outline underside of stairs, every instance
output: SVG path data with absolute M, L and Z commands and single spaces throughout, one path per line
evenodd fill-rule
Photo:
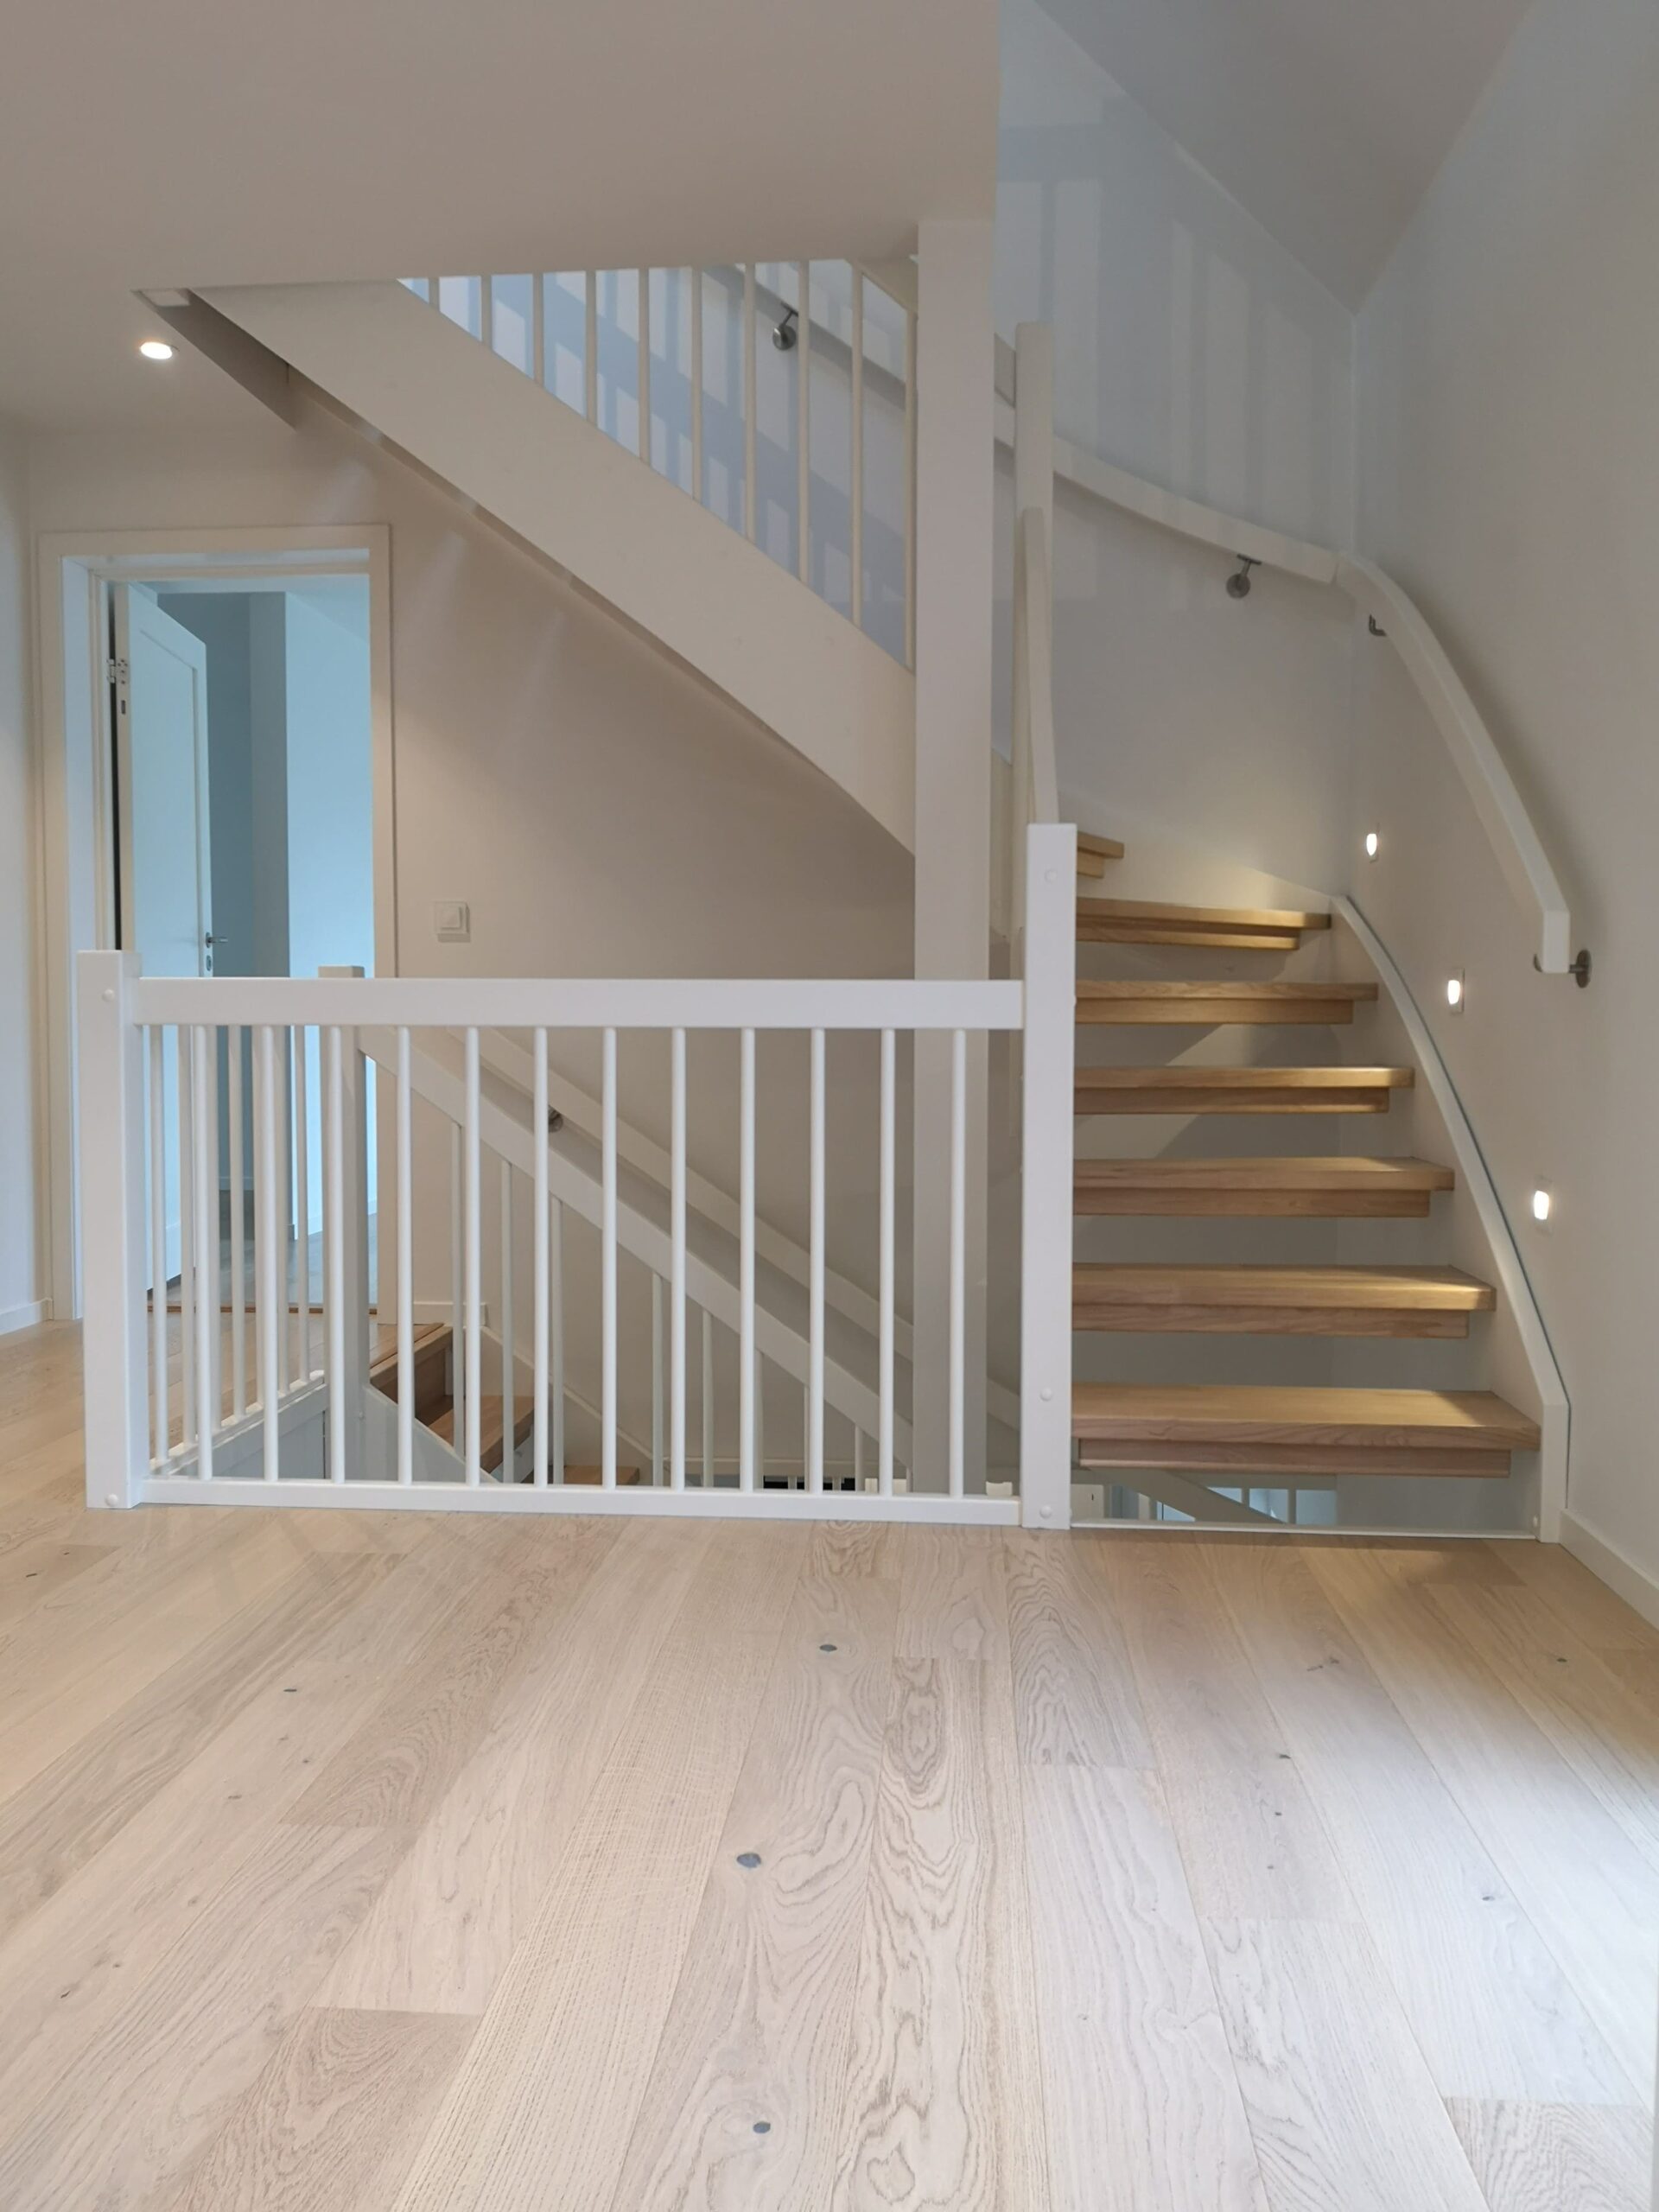
M 1079 1258 L 1073 1269 L 1073 1325 L 1079 1342 L 1167 1338 L 1187 1343 L 1182 1381 L 1077 1380 L 1072 1397 L 1077 1477 L 1100 1474 L 1199 1519 L 1264 1518 L 1237 1502 L 1253 1485 L 1326 1487 L 1351 1477 L 1507 1478 L 1516 1454 L 1539 1449 L 1539 1424 L 1489 1390 L 1203 1380 L 1207 1339 L 1433 1339 L 1460 1343 L 1498 1302 L 1494 1286 L 1454 1266 L 1309 1264 L 1192 1257 L 1198 1224 L 1287 1224 L 1425 1222 L 1457 1177 L 1433 1159 L 1281 1147 L 1261 1154 L 1188 1147 L 1213 1117 L 1382 1116 L 1414 1087 L 1414 1069 L 1288 1052 L 1258 1065 L 1224 1040 L 1264 1030 L 1349 1030 L 1378 1000 L 1377 983 L 1278 968 L 1305 948 L 1328 957 L 1330 915 L 1307 908 L 1195 906 L 1096 894 L 1107 862 L 1080 847 L 1075 1095 L 1079 1135 L 1124 1117 L 1165 1117 L 1172 1126 L 1166 1143 L 1149 1155 L 1077 1158 L 1073 1208 L 1080 1223 L 1106 1216 L 1154 1224 L 1138 1243 L 1179 1237 L 1170 1259 Z M 1128 1038 L 1106 1064 L 1091 1064 L 1084 1043 L 1136 1029 L 1206 1033 L 1205 1056 L 1137 1057 Z M 1134 972 L 1101 971 L 1094 948 L 1122 948 Z M 1212 972 L 1194 971 L 1193 954 L 1215 956 Z M 1121 1124 L 1129 1147 L 1145 1121 Z

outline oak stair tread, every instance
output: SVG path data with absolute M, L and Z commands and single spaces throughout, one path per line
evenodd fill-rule
M 1081 1215 L 1299 1215 L 1315 1218 L 1427 1216 L 1433 1192 L 1452 1189 L 1456 1180 L 1453 1170 L 1412 1157 L 1336 1156 L 1265 1156 L 1077 1160 L 1075 1170 L 1075 1209 Z
M 1224 1384 L 1162 1385 L 1080 1383 L 1073 1390 L 1072 1430 L 1085 1468 L 1171 1466 L 1198 1473 L 1439 1475 L 1501 1478 L 1510 1473 L 1510 1453 L 1539 1448 L 1538 1424 L 1493 1393 Z
M 1081 1332 L 1187 1333 L 1451 1338 L 1466 1337 L 1471 1313 L 1492 1310 L 1497 1301 L 1494 1287 L 1453 1268 L 1115 1263 L 1077 1266 L 1073 1272 L 1073 1327 Z
M 1414 1074 L 1410 1068 L 1216 1066 L 1176 1063 L 1165 1065 L 1077 1068 L 1074 1077 L 1075 1104 L 1078 1114 L 1135 1113 L 1379 1112 L 1386 1109 L 1389 1091 L 1412 1087 Z
M 1330 928 L 1329 912 L 1247 907 L 1197 907 L 1168 903 L 1085 896 L 1077 899 L 1077 933 L 1080 942 L 1211 946 L 1262 950 L 1294 950 L 1307 932 Z
M 1355 1005 L 1376 1001 L 1378 986 L 1374 982 L 1249 981 L 1173 982 L 1147 979 L 1099 981 L 1081 978 L 1076 985 L 1077 1018 L 1081 1024 L 1152 1024 L 1205 1026 L 1236 1024 L 1350 1023 Z
M 1077 873 L 1094 879 L 1105 876 L 1107 861 L 1123 858 L 1125 848 L 1120 841 L 1078 830 L 1077 835 Z

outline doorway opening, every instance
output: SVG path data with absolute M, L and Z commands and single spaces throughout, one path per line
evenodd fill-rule
M 124 580 L 108 584 L 118 945 L 137 951 L 145 975 L 314 976 L 327 966 L 374 971 L 369 580 L 363 574 L 306 577 Z M 254 1165 L 252 1036 L 219 1039 L 221 1268 L 251 1251 Z M 291 1174 L 288 1223 L 296 1251 L 283 1277 L 320 1304 L 322 1278 L 322 1191 L 309 1190 L 302 1224 Z M 165 1237 L 170 1302 L 178 1277 L 177 1067 L 164 1069 L 164 1158 L 169 1168 Z M 293 1065 L 286 1037 L 279 1040 L 279 1086 L 302 1085 L 311 1159 L 321 1156 L 321 1090 Z M 372 1090 L 369 1119 L 369 1275 L 375 1276 L 375 1132 Z M 238 1142 L 229 1128 L 233 1100 L 243 1125 Z
M 168 534 L 42 544 L 45 753 L 61 771 L 48 785 L 48 990 L 53 1310 L 61 1319 L 79 1312 L 79 1244 L 74 1149 L 73 955 L 88 946 L 130 951 L 146 975 L 313 976 L 325 968 L 395 974 L 386 532 L 374 530 L 239 532 L 186 545 Z M 245 1255 L 253 1185 L 251 1034 L 242 1033 L 238 1070 L 223 1043 L 219 1073 L 221 1288 L 228 1297 L 232 1249 Z M 321 1295 L 321 1190 L 310 1190 L 302 1223 L 289 1161 L 288 1223 L 295 1299 Z M 302 1076 L 279 1031 L 280 1082 L 303 1083 L 310 1156 L 321 1156 L 322 1103 L 317 1068 Z M 168 1181 L 163 1294 L 175 1298 L 188 1203 Z M 177 1163 L 178 1069 L 166 1068 L 162 1159 Z M 371 1283 L 376 1268 L 377 1115 L 368 1102 Z M 234 1096 L 241 1142 L 230 1141 Z

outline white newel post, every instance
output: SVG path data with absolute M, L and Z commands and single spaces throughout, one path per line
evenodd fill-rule
M 918 979 L 983 979 L 990 970 L 990 762 L 994 699 L 991 649 L 994 567 L 995 328 L 991 305 L 992 226 L 984 220 L 931 219 L 919 225 L 917 340 L 914 959 Z M 951 1206 L 952 1038 L 940 1033 L 918 1033 L 914 1047 L 912 1164 L 914 1490 L 942 1494 L 950 1485 L 952 1344 Z M 987 1054 L 983 1035 L 971 1036 L 966 1049 L 964 1381 L 961 1445 L 969 1491 L 981 1490 L 985 1464 L 986 1158 Z
M 1020 1414 L 1020 1488 L 1024 1525 L 1046 1530 L 1069 1528 L 1071 1514 L 1075 993 L 1076 828 L 1066 824 L 1033 825 L 1027 833 L 1022 1181 Z
M 341 1106 L 340 1144 L 343 1310 L 343 1358 L 340 1371 L 338 1400 L 331 1395 L 329 1421 L 341 1425 L 346 1480 L 356 1479 L 363 1471 L 365 1402 L 371 1363 L 366 1084 L 366 1065 L 353 1027 L 340 1030 Z M 318 979 L 362 979 L 366 972 L 361 966 L 320 967 Z
M 1033 816 L 1033 779 L 1027 659 L 1033 647 L 1052 651 L 1052 600 L 1042 609 L 1049 627 L 1042 641 L 1027 639 L 1024 619 L 1026 585 L 1024 541 L 1018 520 L 1033 509 L 1044 518 L 1046 541 L 1052 549 L 1053 504 L 1053 333 L 1049 324 L 1023 322 L 1016 327 L 1014 468 L 1014 652 L 1011 738 L 1009 912 L 1012 974 L 1021 974 L 1026 859 L 1025 832 Z
M 86 950 L 77 957 L 79 1205 L 84 1324 L 86 1497 L 88 1508 L 129 1507 L 138 1503 L 149 1462 L 146 1353 L 146 1127 L 143 1033 L 129 1018 L 128 993 L 138 970 L 135 955 Z

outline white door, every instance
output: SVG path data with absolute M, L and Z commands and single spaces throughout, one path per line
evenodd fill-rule
M 115 697 L 123 945 L 137 952 L 144 975 L 190 976 L 210 973 L 213 968 L 206 646 L 140 589 L 118 584 L 111 589 L 117 680 Z M 168 1043 L 165 1068 L 165 1206 L 167 1266 L 169 1278 L 179 1272 L 181 1216 L 177 1132 L 176 1058 Z

